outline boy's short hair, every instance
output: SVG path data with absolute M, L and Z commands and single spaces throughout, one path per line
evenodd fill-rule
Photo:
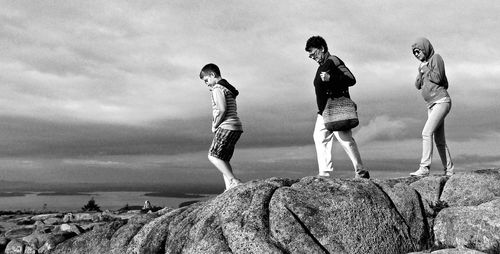
M 310 51 L 311 48 L 315 48 L 320 49 L 323 47 L 326 53 L 328 51 L 328 47 L 326 41 L 320 36 L 312 36 L 307 40 L 305 48 L 306 51 Z
M 204 79 L 202 78 L 211 74 L 214 74 L 216 78 L 221 76 L 220 68 L 219 70 L 218 66 L 212 63 L 208 63 L 210 64 L 206 64 L 202 69 L 199 75 L 200 79 Z

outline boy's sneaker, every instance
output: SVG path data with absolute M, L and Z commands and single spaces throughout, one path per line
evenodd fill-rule
M 447 176 L 451 177 L 452 176 L 455 174 L 454 171 L 450 170 L 449 171 L 445 171 L 444 175 Z
M 417 171 L 410 173 L 411 176 L 428 176 L 429 174 L 429 169 L 422 167 L 417 170 Z
M 240 180 L 236 178 L 232 178 L 230 181 L 230 183 L 227 189 L 228 190 L 233 188 L 241 184 L 241 181 Z

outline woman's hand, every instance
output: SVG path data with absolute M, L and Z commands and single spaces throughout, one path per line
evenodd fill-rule
M 429 62 L 425 61 L 421 63 L 419 67 L 419 69 L 420 73 L 424 73 L 424 67 L 428 67 L 428 63 Z
M 330 74 L 327 72 L 321 72 L 320 75 L 321 80 L 325 82 L 331 81 L 330 80 Z

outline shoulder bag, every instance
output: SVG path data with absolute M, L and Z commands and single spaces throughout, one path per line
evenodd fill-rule
M 327 101 L 326 106 L 322 114 L 324 120 L 325 126 L 329 131 L 346 131 L 356 127 L 359 123 L 357 112 L 357 105 L 349 98 L 343 96 L 335 98 L 330 97 Z

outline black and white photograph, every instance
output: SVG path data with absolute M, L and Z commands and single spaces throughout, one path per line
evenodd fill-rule
M 500 254 L 500 113 L 500 33 L 500 1 L 369 1 L 315 0 L 309 1 L 133 0 L 0 0 L 0 253 L 12 254 L 123 253 L 368 253 L 477 253 Z

